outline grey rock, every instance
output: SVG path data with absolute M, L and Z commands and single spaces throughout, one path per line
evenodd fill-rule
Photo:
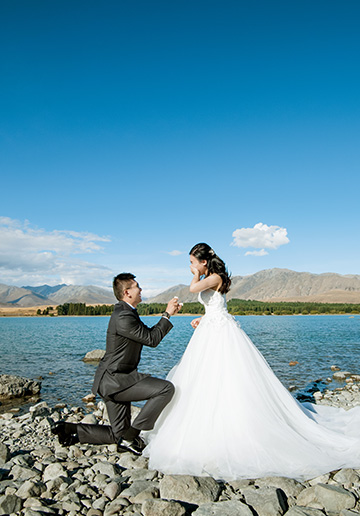
M 95 498 L 97 495 L 96 491 L 94 490 L 86 484 L 81 484 L 79 487 L 75 488 L 75 492 L 80 495 L 86 498 Z
M 200 505 L 192 515 L 195 516 L 253 516 L 253 512 L 251 510 L 247 505 L 240 501 L 236 500 L 229 500 L 231 501 L 226 501 L 214 503 L 208 503 Z
M 349 468 L 345 468 L 340 470 L 334 475 L 333 479 L 337 482 L 341 484 L 343 484 L 356 483 L 360 481 L 360 475 L 353 469 Z
M 70 484 L 71 482 L 71 478 L 57 477 L 46 482 L 46 487 L 48 492 L 53 493 L 57 492 L 60 488 L 60 486 L 67 482 Z
M 92 414 L 88 414 L 82 419 L 81 419 L 80 423 L 91 424 L 97 424 L 98 422 L 97 418 Z
M 43 514 L 45 513 L 48 514 L 54 514 L 55 510 L 52 508 L 47 506 L 44 501 L 41 500 L 37 498 L 30 498 L 26 500 L 25 499 L 23 506 L 25 508 L 31 508 L 32 510 L 39 511 Z
M 86 353 L 86 354 L 82 360 L 85 362 L 98 362 L 102 359 L 105 354 L 105 350 L 103 349 L 96 349 L 94 350 Z
M 32 416 L 32 419 L 35 419 L 35 417 L 43 417 L 49 415 L 51 412 L 49 407 L 47 403 L 45 402 L 40 402 L 30 407 L 29 410 Z
M 286 512 L 284 516 L 324 516 L 324 512 L 322 510 L 314 508 L 308 507 L 303 507 L 296 506 L 292 507 Z
M 92 507 L 94 510 L 98 510 L 102 512 L 107 504 L 109 503 L 109 500 L 104 496 L 100 496 L 102 497 L 98 498 L 93 502 Z
M 142 469 L 146 468 L 148 463 L 148 459 L 142 456 L 138 457 L 129 452 L 126 452 L 121 454 L 119 459 L 117 463 L 119 466 L 125 469 Z
M 40 392 L 41 386 L 41 382 L 17 376 L 11 375 L 2 374 L 0 377 L 0 399 L 5 399 L 20 398 L 37 394 Z
M 297 500 L 298 504 L 301 505 L 310 506 L 319 505 L 325 508 L 326 512 L 338 512 L 343 509 L 351 509 L 355 507 L 356 503 L 356 498 L 353 493 L 343 488 L 336 485 L 321 484 L 320 483 L 301 492 Z
M 14 513 L 19 513 L 22 507 L 22 502 L 21 498 L 20 498 L 15 495 L 5 495 L 0 497 L 0 515 L 8 515 Z
M 316 503 L 316 496 L 315 489 L 316 485 L 320 485 L 318 484 L 314 485 L 305 489 L 298 495 L 297 500 L 297 504 L 301 506 L 305 506 L 312 505 L 315 501 Z
M 93 465 L 91 469 L 95 472 L 103 474 L 109 477 L 113 477 L 118 475 L 118 471 L 115 465 L 111 463 L 106 461 L 103 461 Z
M 254 508 L 259 516 L 281 516 L 288 508 L 285 494 L 282 490 L 274 487 L 262 487 L 256 490 L 247 490 L 244 493 L 245 500 L 247 504 Z
M 98 510 L 93 508 L 89 510 L 86 514 L 86 516 L 102 516 L 103 514 L 104 513 L 100 510 Z
M 160 482 L 160 494 L 161 498 L 173 500 L 178 500 L 199 505 L 205 503 L 214 502 L 218 499 L 221 489 L 218 483 L 211 477 L 197 477 L 186 475 L 165 475 Z
M 243 489 L 248 487 L 254 483 L 252 480 L 248 479 L 241 479 L 237 480 L 232 480 L 227 482 L 227 483 L 235 492 L 239 492 L 240 491 Z
M 126 499 L 122 498 L 116 498 L 115 500 L 107 504 L 104 511 L 104 516 L 110 516 L 118 514 L 119 512 L 123 510 L 123 508 L 128 506 L 130 504 L 129 503 Z
M 55 463 L 53 464 L 49 464 L 45 469 L 43 475 L 43 480 L 45 483 L 51 480 L 57 479 L 59 477 L 67 477 L 67 473 L 63 467 L 60 463 Z
M 129 500 L 134 504 L 141 504 L 145 501 L 151 499 L 159 498 L 159 489 L 156 487 L 150 487 L 142 491 L 132 498 Z
M 158 472 L 154 470 L 140 469 L 134 469 L 132 470 L 128 470 L 125 472 L 123 472 L 123 476 L 129 477 L 128 478 L 128 480 L 132 482 L 139 480 L 154 480 L 157 476 Z
M 330 478 L 330 473 L 326 473 L 326 474 L 321 475 L 310 480 L 309 481 L 310 486 L 314 486 L 320 483 L 322 483 L 324 484 L 328 482 Z
M 43 483 L 39 482 L 34 482 L 30 480 L 26 480 L 17 491 L 16 494 L 19 498 L 26 499 L 32 497 L 38 497 L 46 490 L 46 486 Z
M 8 447 L 3 443 L 0 443 L 0 465 L 4 464 L 8 462 L 10 458 L 10 451 Z
M 159 486 L 157 482 L 143 480 L 133 482 L 129 487 L 125 489 L 121 492 L 121 496 L 130 500 L 130 502 L 133 502 L 135 497 L 144 491 L 148 491 L 148 498 L 154 498 L 158 492 Z M 154 492 L 154 496 L 151 496 L 150 492 Z
M 104 495 L 111 500 L 113 500 L 120 494 L 121 490 L 121 484 L 120 484 L 116 482 L 110 482 L 106 487 L 104 490 Z
M 336 380 L 344 380 L 348 377 L 351 376 L 351 373 L 347 371 L 338 371 L 333 374 L 333 378 Z
M 35 479 L 40 480 L 40 475 L 38 471 L 32 469 L 17 465 L 14 465 L 10 473 L 12 476 L 14 480 L 23 480 L 23 481 L 31 479 Z
M 39 509 L 40 510 L 36 510 L 36 508 L 26 508 L 25 510 L 24 508 L 23 515 L 26 516 L 44 516 L 44 512 Z
M 305 489 L 304 485 L 294 479 L 286 477 L 263 477 L 255 480 L 255 485 L 262 487 L 275 487 L 282 490 L 286 495 L 287 497 L 291 496 L 296 497 Z
M 347 509 L 342 509 L 340 513 L 340 516 L 353 516 L 358 515 L 360 514 L 359 512 Z
M 141 513 L 145 516 L 185 516 L 186 512 L 185 508 L 177 502 L 164 500 L 146 500 L 142 505 Z
M 32 456 L 37 457 L 43 459 L 47 457 L 53 456 L 53 451 L 47 446 L 37 446 L 32 450 L 31 454 Z

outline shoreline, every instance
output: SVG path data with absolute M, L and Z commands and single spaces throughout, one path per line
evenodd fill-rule
M 274 514 L 281 516 L 349 516 L 360 513 L 360 468 L 347 468 L 325 473 L 308 480 L 297 480 L 285 477 L 242 478 L 238 480 L 218 480 L 211 477 L 194 477 L 190 475 L 171 475 L 148 469 L 148 458 L 125 452 L 119 452 L 116 445 L 76 444 L 66 448 L 58 444 L 58 440 L 51 432 L 51 427 L 56 421 L 63 420 L 75 423 L 108 424 L 105 405 L 101 400 L 98 404 L 88 403 L 85 409 L 59 404 L 52 408 L 44 402 L 34 404 L 21 416 L 14 409 L 0 415 L 0 514 L 17 514 L 21 516 L 34 516 L 38 514 L 100 516 L 115 514 L 127 516 L 203 516 L 265 515 Z M 350 405 L 360 405 L 360 391 L 356 382 L 347 381 L 342 388 L 315 396 L 317 402 L 349 408 L 349 397 L 342 395 L 353 391 L 355 396 Z M 135 417 L 139 409 L 133 407 L 131 416 Z
M 312 316 L 345 316 L 352 319 L 355 318 L 360 318 L 360 314 L 358 313 L 353 314 L 349 313 L 334 313 L 302 314 L 267 314 L 263 313 L 253 314 L 244 314 L 240 315 L 236 314 L 232 314 L 228 312 L 235 317 L 246 317 L 250 316 L 259 317 L 296 317 L 301 316 L 305 317 Z M 39 318 L 67 318 L 80 317 L 78 318 L 91 317 L 97 318 L 104 317 L 110 317 L 110 315 L 57 315 L 40 315 L 36 313 L 3 313 L 0 306 L 0 318 L 28 318 L 32 317 Z M 178 317 L 201 317 L 205 314 L 179 313 L 171 317 L 173 318 Z M 157 314 L 140 314 L 140 317 L 161 317 L 162 313 Z M 26 309 L 18 309 L 21 310 L 28 310 Z

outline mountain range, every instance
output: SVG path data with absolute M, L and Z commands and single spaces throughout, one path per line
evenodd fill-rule
M 231 290 L 227 295 L 227 299 L 236 298 L 240 299 L 266 301 L 304 301 L 337 303 L 360 303 L 360 275 L 342 275 L 334 273 L 313 274 L 306 272 L 298 272 L 287 269 L 274 268 L 260 271 L 254 274 L 246 276 L 233 276 Z M 181 302 L 192 302 L 197 300 L 198 295 L 190 293 L 188 286 L 181 284 L 171 288 L 156 296 L 147 300 L 147 302 L 167 302 L 172 296 L 178 296 Z
M 9 306 L 25 307 L 45 305 L 54 305 L 63 304 L 67 302 L 94 304 L 114 304 L 116 301 L 112 291 L 100 287 L 92 286 L 58 285 L 53 287 L 45 285 L 35 287 L 29 286 L 19 287 L 0 284 L 0 304 L 3 306 Z
M 334 273 L 313 274 L 306 272 L 298 272 L 287 269 L 274 268 L 260 271 L 254 274 L 246 276 L 233 276 L 231 290 L 227 295 L 227 299 L 237 298 L 264 301 L 304 301 L 338 303 L 360 303 L 360 275 L 342 275 Z M 0 284 L 0 305 L 4 306 L 25 307 L 62 304 L 67 302 L 93 304 L 114 304 L 116 300 L 111 290 L 95 286 L 79 286 L 62 284 L 54 286 L 43 285 L 34 287 L 30 286 L 19 287 Z M 190 293 L 188 285 L 180 284 L 171 287 L 157 296 L 143 300 L 147 302 L 167 303 L 172 297 L 177 296 L 181 302 L 188 302 L 197 301 L 198 295 Z

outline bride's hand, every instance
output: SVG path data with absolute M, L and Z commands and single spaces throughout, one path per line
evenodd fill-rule
M 190 270 L 193 275 L 200 277 L 200 274 L 197 268 L 192 265 L 190 265 Z
M 190 323 L 193 328 L 196 329 L 198 326 L 201 320 L 201 316 L 200 318 L 195 319 L 190 322 L 192 323 Z

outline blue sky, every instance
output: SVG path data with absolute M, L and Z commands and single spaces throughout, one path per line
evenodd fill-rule
M 70 283 L 110 286 L 114 273 L 133 271 L 148 296 L 178 283 L 189 283 L 188 251 L 196 242 L 207 241 L 226 262 L 233 275 L 245 275 L 273 267 L 320 273 L 359 274 L 360 108 L 360 4 L 358 0 L 344 1 L 162 1 L 2 0 L 0 7 L 1 78 L 0 85 L 0 157 L 1 179 L 0 241 L 0 283 L 19 285 Z

